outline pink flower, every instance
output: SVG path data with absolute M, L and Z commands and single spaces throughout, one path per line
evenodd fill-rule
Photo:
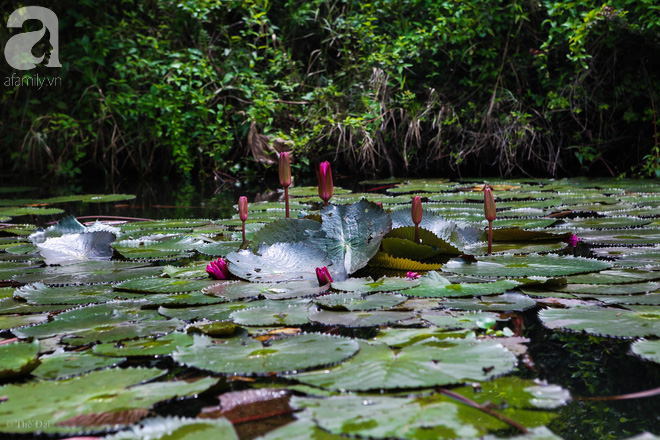
M 573 234 L 568 238 L 567 242 L 570 246 L 575 247 L 577 246 L 578 242 L 579 242 L 583 240 L 576 235 L 577 234 Z
M 412 219 L 413 223 L 417 226 L 422 220 L 422 203 L 421 198 L 420 196 L 416 196 L 413 198 L 411 211 Z
M 247 220 L 248 216 L 248 204 L 247 197 L 242 195 L 239 199 L 238 204 L 239 215 L 240 219 L 244 222 Z
M 218 260 L 213 261 L 209 264 L 208 264 L 206 268 L 206 272 L 214 279 L 219 280 L 223 280 L 228 279 L 230 274 L 228 266 L 225 260 L 221 258 L 216 259 Z
M 491 186 L 488 184 L 484 190 L 484 198 L 485 218 L 491 223 L 496 217 L 496 208 Z
M 333 184 L 331 168 L 329 162 L 325 161 L 319 165 L 319 172 L 318 193 L 320 198 L 324 201 L 324 205 L 327 205 L 329 200 L 333 194 Z
M 324 268 L 316 268 L 316 274 L 318 282 L 320 286 L 323 286 L 329 283 L 333 282 L 333 280 L 326 266 L 322 267 Z
M 421 275 L 416 272 L 408 271 L 406 275 L 409 279 L 414 280 L 421 277 Z
M 279 177 L 280 183 L 282 187 L 287 188 L 291 185 L 291 176 L 290 161 L 289 156 L 287 152 L 281 152 L 280 156 L 279 167 Z

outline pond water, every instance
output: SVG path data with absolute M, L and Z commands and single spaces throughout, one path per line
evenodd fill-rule
M 616 180 L 491 180 L 497 208 L 492 255 L 488 255 L 482 179 L 455 180 L 390 180 L 359 183 L 339 180 L 329 207 L 321 207 L 314 187 L 301 183 L 291 188 L 291 220 L 284 219 L 284 206 L 276 182 L 251 183 L 251 189 L 217 181 L 198 186 L 126 182 L 114 187 L 0 188 L 0 377 L 0 430 L 5 438 L 63 438 L 90 432 L 102 438 L 179 438 L 267 439 L 312 438 L 516 438 L 619 439 L 660 432 L 660 294 L 660 184 L 654 181 Z M 229 261 L 230 281 L 211 280 L 205 266 L 219 256 Z M 241 225 L 236 206 L 239 195 L 248 196 L 247 242 L 241 247 Z M 417 242 L 409 208 L 413 196 L 420 196 L 424 210 Z M 330 285 L 318 286 L 315 267 L 328 266 L 335 279 Z M 48 228 L 42 238 L 31 236 L 39 226 Z M 109 226 L 90 226 L 94 217 Z

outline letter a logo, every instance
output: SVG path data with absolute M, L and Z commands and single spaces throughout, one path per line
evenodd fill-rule
M 21 34 L 15 35 L 8 40 L 5 47 L 5 57 L 9 65 L 18 70 L 31 70 L 44 60 L 44 54 L 40 57 L 33 57 L 32 52 L 33 46 L 38 43 L 45 34 L 47 28 L 49 32 L 50 38 L 50 43 L 53 48 L 48 62 L 45 67 L 61 67 L 59 60 L 58 27 L 58 19 L 55 13 L 47 8 L 36 6 L 30 6 L 15 10 L 10 16 L 7 23 L 7 28 L 20 28 L 27 19 L 35 19 L 41 21 L 44 27 L 40 31 L 26 32 Z

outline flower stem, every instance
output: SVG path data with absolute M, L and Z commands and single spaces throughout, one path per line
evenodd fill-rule
M 285 205 L 286 211 L 286 218 L 289 218 L 289 201 L 288 188 L 284 188 Z
M 489 224 L 488 241 L 488 255 L 490 255 L 492 251 L 492 237 L 493 233 L 492 226 L 492 220 L 489 220 Z
M 415 227 L 415 231 L 414 242 L 417 244 L 419 244 L 419 239 L 418 226 L 416 223 Z

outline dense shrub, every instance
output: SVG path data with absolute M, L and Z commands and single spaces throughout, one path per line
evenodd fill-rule
M 261 166 L 251 159 L 253 152 L 268 164 L 267 140 L 278 139 L 279 147 L 291 145 L 300 164 L 328 157 L 345 163 L 345 169 L 378 175 L 479 173 L 508 175 L 623 174 L 660 175 L 656 106 L 660 84 L 660 8 L 654 0 L 578 1 L 491 1 L 379 0 L 371 1 L 166 0 L 106 2 L 99 0 L 61 0 L 50 6 L 60 19 L 60 70 L 40 66 L 28 72 L 15 72 L 3 61 L 0 65 L 3 82 L 13 74 L 60 78 L 59 85 L 42 88 L 10 84 L 3 87 L 0 130 L 5 146 L 0 154 L 3 169 L 19 169 L 41 175 L 73 176 L 79 173 L 182 175 L 192 177 L 215 170 L 230 174 Z M 31 3 L 15 1 L 2 10 L 5 21 L 14 9 Z M 45 36 L 32 52 L 49 53 Z M 5 42 L 16 30 L 0 27 L 1 39 Z M 39 24 L 28 20 L 24 29 L 39 29 Z

